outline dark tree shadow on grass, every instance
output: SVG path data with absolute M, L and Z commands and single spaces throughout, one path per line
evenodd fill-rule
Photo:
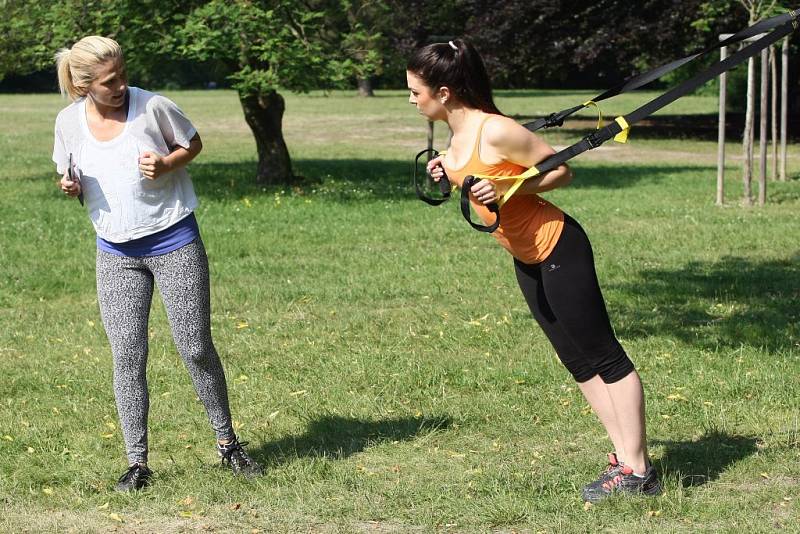
M 190 170 L 197 193 L 204 197 L 233 200 L 275 194 L 304 196 L 321 194 L 330 199 L 341 202 L 358 202 L 366 200 L 416 200 L 412 179 L 412 153 L 406 161 L 395 160 L 345 159 L 338 160 L 300 159 L 294 161 L 295 172 L 304 178 L 296 184 L 263 186 L 255 182 L 256 162 L 228 163 L 194 163 Z M 707 174 L 717 172 L 710 167 L 684 165 L 616 164 L 612 162 L 601 164 L 581 162 L 576 168 L 575 177 L 569 188 L 584 188 L 621 189 L 635 186 L 640 182 L 649 183 L 658 182 L 668 176 L 685 172 L 703 172 Z
M 679 476 L 681 485 L 685 487 L 695 487 L 717 479 L 730 466 L 754 454 L 757 450 L 757 439 L 753 437 L 731 435 L 717 431 L 711 431 L 698 439 L 690 441 L 668 441 L 650 440 L 651 446 L 659 446 L 664 447 L 664 455 L 659 459 L 653 461 L 660 473 L 668 477 L 673 474 Z
M 624 318 L 618 331 L 622 337 L 643 337 L 658 335 L 678 338 L 691 345 L 712 349 L 719 346 L 743 346 L 759 347 L 774 351 L 796 347 L 800 341 L 800 253 L 796 253 L 794 260 L 754 260 L 736 257 L 725 257 L 715 262 L 690 262 L 680 269 L 651 269 L 640 271 L 638 278 L 621 286 L 621 291 L 630 298 L 620 300 L 631 302 L 646 302 L 647 310 L 630 308 L 618 311 Z
M 404 417 L 374 421 L 327 415 L 310 421 L 304 434 L 297 436 L 288 436 L 276 441 L 268 442 L 250 450 L 254 456 L 268 466 L 275 467 L 304 457 L 316 457 L 330 459 L 343 459 L 360 452 L 371 446 L 386 442 L 413 440 L 450 427 L 454 421 L 448 417 Z

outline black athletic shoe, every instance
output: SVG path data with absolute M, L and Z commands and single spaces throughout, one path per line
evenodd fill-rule
M 148 485 L 153 472 L 146 465 L 134 464 L 120 477 L 115 487 L 115 490 L 121 492 L 127 492 L 139 490 Z
M 643 476 L 635 475 L 629 466 L 624 465 L 617 473 L 605 480 L 600 479 L 584 488 L 582 494 L 584 500 L 593 503 L 601 501 L 617 492 L 627 494 L 654 496 L 661 494 L 662 490 L 655 468 L 651 465 Z
M 594 488 L 599 486 L 608 480 L 612 479 L 622 470 L 623 464 L 619 462 L 616 454 L 612 452 L 607 454 L 608 460 L 608 464 L 604 470 L 597 479 L 584 486 L 582 489 L 582 494 L 584 494 L 584 501 L 585 499 L 585 495 L 587 491 L 591 492 Z
M 218 452 L 223 466 L 228 466 L 235 475 L 242 475 L 246 477 L 253 477 L 263 475 L 263 468 L 248 455 L 243 448 L 248 442 L 240 442 L 235 437 L 234 440 L 224 445 L 217 443 Z

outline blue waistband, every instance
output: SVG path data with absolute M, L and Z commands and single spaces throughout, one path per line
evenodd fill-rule
M 120 256 L 137 257 L 145 257 L 162 255 L 187 245 L 199 236 L 199 228 L 193 212 L 191 214 L 175 224 L 159 232 L 123 243 L 114 243 L 97 237 L 97 245 L 100 250 Z

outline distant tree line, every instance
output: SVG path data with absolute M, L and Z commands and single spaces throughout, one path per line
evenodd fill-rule
M 55 91 L 54 52 L 91 33 L 114 37 L 123 46 L 131 82 L 152 89 L 174 88 L 229 87 L 237 90 L 246 120 L 254 134 L 259 155 L 257 179 L 265 184 L 294 180 L 280 125 L 285 106 L 280 91 L 307 91 L 313 89 L 357 89 L 361 95 L 371 95 L 373 88 L 405 88 L 405 62 L 412 50 L 421 45 L 460 36 L 471 40 L 483 54 L 496 88 L 603 88 L 619 82 L 630 75 L 681 56 L 716 41 L 719 33 L 743 29 L 752 15 L 745 0 L 602 0 L 591 2 L 571 0 L 215 0 L 0 0 L 0 91 Z M 695 65 L 671 76 L 667 83 L 679 81 L 703 65 Z M 735 83 L 730 83 L 732 101 L 736 102 Z

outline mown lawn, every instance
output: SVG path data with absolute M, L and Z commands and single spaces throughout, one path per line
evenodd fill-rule
M 112 395 L 110 351 L 99 319 L 94 284 L 94 235 L 86 214 L 58 191 L 51 159 L 53 119 L 64 102 L 55 95 L 0 95 L 0 531 L 6 532 L 74 531 L 178 532 L 204 529 L 223 532 L 514 532 L 759 532 L 796 529 L 800 514 L 800 171 L 800 146 L 790 146 L 789 183 L 769 182 L 769 204 L 762 208 L 740 208 L 740 150 L 734 138 L 729 145 L 727 206 L 715 207 L 716 143 L 704 138 L 660 137 L 658 128 L 633 129 L 629 145 L 607 145 L 574 161 L 575 179 L 571 187 L 546 195 L 583 224 L 593 241 L 599 274 L 613 323 L 645 382 L 652 456 L 665 481 L 666 495 L 655 499 L 614 500 L 586 509 L 578 490 L 602 468 L 609 442 L 532 318 L 516 286 L 510 257 L 489 237 L 470 230 L 453 204 L 433 209 L 415 199 L 410 184 L 411 157 L 425 145 L 425 125 L 400 91 L 385 91 L 369 101 L 342 93 L 287 96 L 286 135 L 297 173 L 306 177 L 299 187 L 259 187 L 253 183 L 255 148 L 234 92 L 167 92 L 197 124 L 206 148 L 190 168 L 202 203 L 197 214 L 211 262 L 214 335 L 226 368 L 236 428 L 268 472 L 261 480 L 237 480 L 218 468 L 212 433 L 173 344 L 160 299 L 153 302 L 149 371 L 152 487 L 138 495 L 118 495 L 111 488 L 126 464 Z M 498 103 L 505 112 L 526 118 L 586 101 L 591 92 L 516 91 L 499 93 Z M 715 97 L 685 97 L 663 112 L 672 116 L 714 114 Z M 604 104 L 604 115 L 624 114 L 646 100 L 647 93 Z M 545 137 L 561 146 L 578 139 L 584 130 L 568 129 Z M 444 127 L 437 126 L 437 146 L 445 143 Z

